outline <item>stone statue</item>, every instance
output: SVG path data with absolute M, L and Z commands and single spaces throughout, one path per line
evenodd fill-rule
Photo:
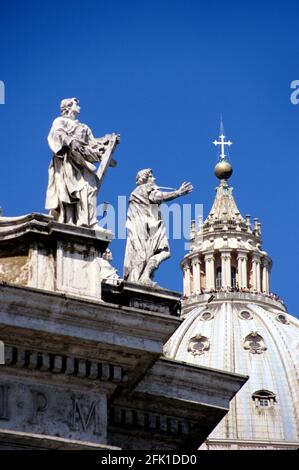
M 151 286 L 157 285 L 153 280 L 153 274 L 162 261 L 170 257 L 170 252 L 165 225 L 161 217 L 160 204 L 165 201 L 169 201 L 189 193 L 194 189 L 190 183 L 183 183 L 179 189 L 171 192 L 162 192 L 160 188 L 155 184 L 155 179 L 151 169 L 146 169 L 138 172 L 136 179 L 137 186 L 130 196 L 126 222 L 127 232 L 127 240 L 124 264 L 124 279 L 131 282 L 139 283 Z
M 101 278 L 110 284 L 117 284 L 118 280 L 120 280 L 120 278 L 118 275 L 117 271 L 111 264 L 113 258 L 112 257 L 112 253 L 111 251 L 108 247 L 100 259 L 101 274 Z
M 115 147 L 119 142 L 119 135 L 115 134 L 107 135 L 101 138 L 95 138 L 88 126 L 79 122 L 76 118 L 80 111 L 79 101 L 75 98 L 61 100 L 61 116 L 56 118 L 53 123 L 48 138 L 48 142 L 53 153 L 53 157 L 49 167 L 49 176 L 46 200 L 46 207 L 57 221 L 92 228 L 97 226 L 96 212 L 98 191 L 108 165 L 115 166 L 116 162 L 112 158 L 112 153 Z M 102 162 L 98 170 L 94 164 L 98 162 Z

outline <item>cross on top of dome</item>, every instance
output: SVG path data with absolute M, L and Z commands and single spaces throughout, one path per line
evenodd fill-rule
M 219 141 L 216 140 L 212 143 L 216 146 L 220 146 L 221 148 L 220 156 L 220 160 L 215 167 L 215 174 L 218 179 L 223 180 L 228 180 L 232 174 L 233 170 L 231 164 L 227 161 L 225 151 L 225 146 L 231 147 L 232 143 L 230 140 L 225 141 L 224 129 L 222 120 L 221 119 Z
M 219 136 L 220 140 L 220 141 L 215 140 L 213 143 L 215 146 L 220 145 L 221 147 L 220 159 L 222 160 L 225 159 L 226 156 L 224 152 L 225 150 L 225 146 L 231 146 L 232 144 L 231 140 L 225 141 L 225 136 L 223 133 Z
M 213 143 L 216 146 L 220 145 L 219 146 L 221 147 L 220 160 L 225 160 L 227 155 L 225 155 L 225 146 L 231 147 L 232 143 L 230 140 L 225 141 L 224 128 L 222 120 L 221 119 L 220 130 L 220 135 L 219 137 L 220 141 L 218 141 L 215 139 Z

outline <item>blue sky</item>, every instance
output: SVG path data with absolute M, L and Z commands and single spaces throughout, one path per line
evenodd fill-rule
M 58 114 L 60 100 L 65 97 L 78 96 L 82 109 L 80 119 L 91 127 L 97 136 L 114 131 L 121 133 L 122 139 L 116 155 L 119 165 L 108 173 L 100 194 L 100 200 L 116 204 L 117 195 L 128 195 L 134 187 L 136 172 L 141 168 L 152 167 L 160 185 L 176 187 L 184 180 L 191 180 L 196 190 L 181 202 L 203 203 L 206 216 L 211 206 L 217 181 L 213 173 L 217 153 L 211 142 L 218 136 L 220 115 L 222 114 L 227 135 L 234 143 L 229 155 L 235 172 L 230 181 L 240 212 L 259 217 L 262 223 L 264 248 L 273 259 L 272 290 L 284 298 L 291 313 L 298 315 L 298 240 L 299 106 L 292 105 L 290 83 L 299 77 L 298 65 L 299 35 L 298 19 L 299 5 L 298 1 L 209 1 L 189 0 L 65 1 L 1 0 L 0 15 L 0 78 L 6 85 L 6 103 L 0 107 L 0 203 L 7 217 L 32 212 L 43 212 L 50 153 L 46 139 L 52 121 Z M 184 254 L 184 240 L 173 240 L 171 244 L 173 257 L 161 266 L 157 278 L 160 285 L 181 291 L 181 275 L 178 265 Z M 115 266 L 122 270 L 125 241 L 115 240 L 112 245 Z

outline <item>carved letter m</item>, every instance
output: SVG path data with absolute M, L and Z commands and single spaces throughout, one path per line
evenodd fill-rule
M 89 411 L 86 417 L 82 408 L 79 401 L 73 396 L 73 417 L 72 426 L 73 430 L 79 430 L 78 422 L 81 422 L 82 427 L 84 432 L 86 432 L 93 419 L 95 423 L 94 430 L 94 434 L 100 434 L 99 417 L 97 406 L 98 402 L 96 401 L 92 402 Z

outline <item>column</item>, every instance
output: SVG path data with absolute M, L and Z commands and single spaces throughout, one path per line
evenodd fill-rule
M 183 284 L 184 296 L 189 297 L 190 297 L 191 293 L 191 281 L 190 268 L 189 264 L 185 264 L 183 267 Z
M 252 260 L 252 288 L 255 292 L 256 290 L 256 262 L 253 258 Z
M 239 288 L 243 288 L 244 281 L 243 280 L 243 261 L 244 261 L 242 256 L 238 255 L 237 259 L 238 267 L 238 282 Z
M 271 291 L 270 282 L 270 278 L 271 268 L 272 264 L 271 261 L 269 261 L 267 269 L 267 293 L 269 294 Z
M 206 289 L 207 291 L 211 290 L 215 290 L 215 265 L 214 267 L 215 262 L 214 257 L 212 253 L 207 253 L 205 256 L 205 262 L 206 282 Z
M 245 289 L 248 287 L 247 284 L 247 254 L 238 252 L 237 260 L 238 262 L 238 284 L 239 288 Z
M 261 290 L 261 279 L 260 260 L 260 255 L 258 254 L 253 254 L 252 259 L 253 279 L 253 290 L 260 292 Z
M 257 260 L 256 270 L 257 282 L 256 281 L 257 291 L 260 292 L 261 292 L 261 265 L 260 260 Z
M 221 256 L 222 276 L 222 287 L 225 288 L 230 288 L 231 286 L 231 253 L 228 251 L 223 251 L 222 253 L 221 251 Z
M 192 264 L 193 278 L 192 293 L 199 293 L 201 292 L 201 288 L 200 269 L 201 263 L 199 257 L 197 256 L 194 258 L 192 258 Z
M 262 292 L 266 294 L 268 294 L 270 293 L 269 272 L 269 260 L 266 258 L 264 258 L 262 264 Z
M 244 255 L 244 258 L 242 264 L 242 274 L 243 288 L 248 289 L 248 280 L 247 263 L 247 255 Z
M 270 287 L 270 281 L 271 265 L 272 265 L 271 261 L 268 261 L 267 272 L 267 293 L 269 294 L 271 292 Z

